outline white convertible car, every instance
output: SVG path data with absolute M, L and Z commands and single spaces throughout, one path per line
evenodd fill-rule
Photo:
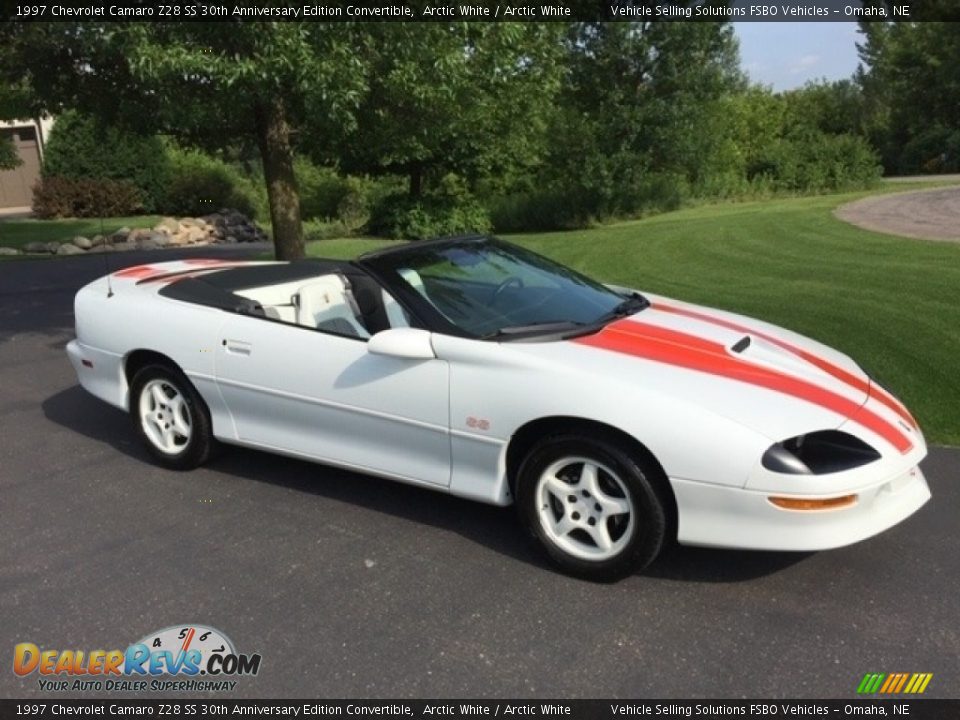
M 918 463 L 926 455 L 925 439 L 908 411 L 846 356 L 817 342 L 760 321 L 600 283 L 517 246 L 483 236 L 417 242 L 366 255 L 354 261 L 309 260 L 291 263 L 191 260 L 132 266 L 81 288 L 75 302 L 77 338 L 66 348 L 81 383 L 90 393 L 130 413 L 137 432 L 158 462 L 183 470 L 204 463 L 219 440 L 369 473 L 497 505 L 518 504 L 520 517 L 548 554 L 564 571 L 595 579 L 613 579 L 648 565 L 666 541 L 718 547 L 809 551 L 846 545 L 877 534 L 911 515 L 931 497 Z

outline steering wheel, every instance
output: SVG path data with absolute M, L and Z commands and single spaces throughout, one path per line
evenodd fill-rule
M 524 288 L 524 283 L 521 277 L 512 276 L 507 278 L 496 287 L 491 296 L 490 303 L 492 305 L 496 303 L 502 293 L 508 288 L 512 286 L 518 288 Z

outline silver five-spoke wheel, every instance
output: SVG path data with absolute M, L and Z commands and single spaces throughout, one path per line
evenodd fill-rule
M 616 579 L 647 566 L 658 554 L 667 534 L 667 511 L 672 499 L 662 471 L 645 451 L 628 440 L 610 438 L 611 433 L 570 423 L 586 431 L 582 434 L 571 432 L 547 435 L 529 449 L 517 470 L 515 482 L 516 500 L 520 517 L 551 560 L 565 571 L 578 576 L 603 581 Z
M 216 448 L 209 410 L 204 401 L 188 378 L 178 368 L 168 361 L 145 365 L 131 373 L 129 412 L 138 434 L 142 439 L 151 455 L 161 464 L 172 469 L 187 470 L 202 465 Z
M 189 443 L 192 433 L 192 422 L 189 407 L 179 389 L 165 379 L 155 378 L 143 385 L 139 400 L 139 412 L 142 429 L 148 440 L 161 452 L 172 455 L 182 452 Z
M 540 521 L 545 533 L 551 541 L 571 555 L 585 560 L 602 561 L 616 556 L 630 540 L 635 514 L 629 493 L 623 480 L 610 467 L 585 457 L 570 456 L 561 458 L 548 466 L 540 476 L 536 491 Z

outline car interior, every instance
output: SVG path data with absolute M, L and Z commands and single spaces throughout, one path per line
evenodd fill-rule
M 160 294 L 174 299 L 221 308 L 230 311 L 353 338 L 366 339 L 384 329 L 411 326 L 411 318 L 404 308 L 372 278 L 353 266 L 338 263 L 308 262 L 284 266 L 262 265 L 213 271 L 176 280 L 160 290 Z M 422 281 L 414 270 L 404 271 L 404 278 L 421 293 L 425 293 Z

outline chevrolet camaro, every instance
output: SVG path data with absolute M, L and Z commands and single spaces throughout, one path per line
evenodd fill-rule
M 808 551 L 839 547 L 873 536 L 914 514 L 931 496 L 918 464 L 927 452 L 923 435 L 908 410 L 847 356 L 818 342 L 761 321 L 599 282 L 523 248 L 492 238 L 475 236 L 415 242 L 368 254 L 353 261 L 238 262 L 198 259 L 140 265 L 112 273 L 80 289 L 75 299 L 76 337 L 66 349 L 84 389 L 130 414 L 136 432 L 156 460 L 169 468 L 191 469 L 205 462 L 220 443 L 248 446 L 401 481 L 496 505 L 516 504 L 521 520 L 551 559 L 566 572 L 601 581 L 643 569 L 667 542 L 729 548 Z

